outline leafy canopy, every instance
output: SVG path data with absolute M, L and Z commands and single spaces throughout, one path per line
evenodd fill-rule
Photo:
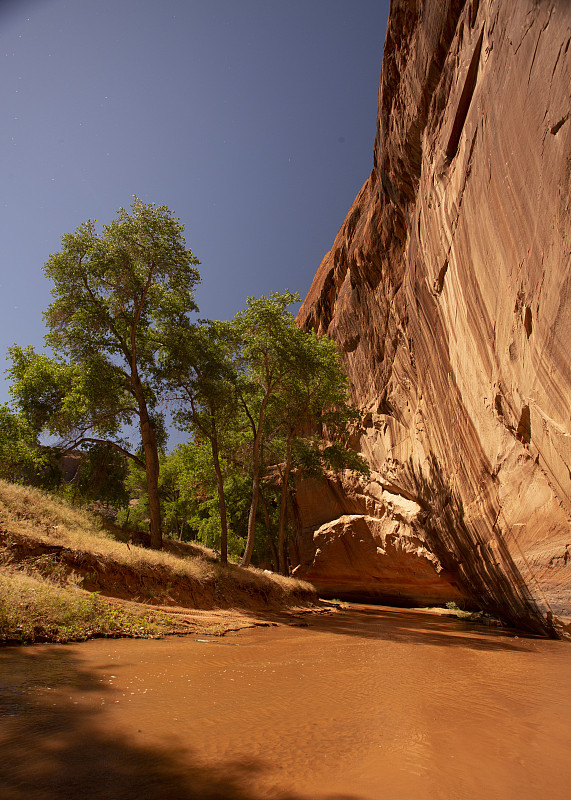
M 94 220 L 83 223 L 75 232 L 63 236 L 61 250 L 50 256 L 43 271 L 53 283 L 53 301 L 44 315 L 48 328 L 46 343 L 55 351 L 55 360 L 37 354 L 30 348 L 12 348 L 12 371 L 17 402 L 38 433 L 42 428 L 66 441 L 66 450 L 93 444 L 109 446 L 146 469 L 150 511 L 151 546 L 160 548 L 162 542 L 160 504 L 158 492 L 159 449 L 164 438 L 163 418 L 156 410 L 163 385 L 159 355 L 164 337 L 187 326 L 189 313 L 196 310 L 193 291 L 199 279 L 198 261 L 185 244 L 182 224 L 166 206 L 147 205 L 135 196 L 130 211 L 120 208 L 117 218 L 97 232 Z M 135 421 L 139 427 L 143 452 L 138 455 L 120 438 L 125 427 Z
M 118 218 L 102 228 L 102 234 L 97 234 L 94 220 L 83 223 L 74 233 L 62 236 L 62 250 L 51 256 L 45 266 L 45 275 L 55 283 L 52 293 L 55 299 L 44 315 L 50 330 L 46 342 L 56 351 L 74 359 L 82 359 L 104 353 L 114 361 L 136 364 L 138 372 L 149 376 L 153 373 L 160 342 L 158 332 L 167 320 L 171 327 L 183 323 L 188 313 L 195 310 L 194 289 L 200 278 L 196 266 L 200 263 L 185 245 L 182 225 L 167 207 L 144 203 L 135 197 L 129 212 L 122 208 L 118 212 Z

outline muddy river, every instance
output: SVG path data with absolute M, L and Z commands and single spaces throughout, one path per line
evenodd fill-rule
M 256 800 L 269 797 L 285 800 L 534 800 L 571 798 L 571 646 L 566 643 L 528 638 L 423 613 L 355 606 L 332 617 L 308 618 L 308 627 L 260 628 L 218 638 L 199 636 L 158 641 L 100 640 L 78 645 L 7 648 L 0 652 L 0 797 L 4 800 L 79 798 L 83 800 L 159 800 L 215 800 Z

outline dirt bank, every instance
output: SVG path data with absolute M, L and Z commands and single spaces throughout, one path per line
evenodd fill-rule
M 0 482 L 0 579 L 3 591 L 0 595 L 0 642 L 70 641 L 98 636 L 151 636 L 172 633 L 200 632 L 218 634 L 247 627 L 285 623 L 301 624 L 300 615 L 323 612 L 327 607 L 319 604 L 314 588 L 305 582 L 254 569 L 244 569 L 234 564 L 222 567 L 213 552 L 193 544 L 166 541 L 164 551 L 156 552 L 134 543 L 134 537 L 120 529 L 104 527 L 99 519 L 36 490 Z

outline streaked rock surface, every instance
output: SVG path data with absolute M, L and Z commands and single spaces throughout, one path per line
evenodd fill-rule
M 301 324 L 332 336 L 341 346 L 355 401 L 368 412 L 359 446 L 375 472 L 374 486 L 360 487 L 357 506 L 354 487 L 337 488 L 338 501 L 327 519 L 314 519 L 301 508 L 301 574 L 327 574 L 324 548 L 315 560 L 311 554 L 335 529 L 347 541 L 348 531 L 379 530 L 387 512 L 378 491 L 410 499 L 419 508 L 413 532 L 445 578 L 441 582 L 510 621 L 541 632 L 550 628 L 551 614 L 565 623 L 571 616 L 571 4 L 565 0 L 423 0 L 397 0 L 391 4 L 381 76 L 373 170 L 351 208 L 330 252 L 323 259 L 298 318 Z M 394 595 L 394 585 L 377 581 L 377 599 Z M 371 567 L 360 558 L 362 576 L 381 568 L 370 548 Z M 410 536 L 410 521 L 399 523 L 402 537 Z M 333 590 L 333 572 L 323 581 Z

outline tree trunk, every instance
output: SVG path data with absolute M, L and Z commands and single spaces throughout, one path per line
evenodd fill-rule
M 249 567 L 253 551 L 255 535 L 255 524 L 257 509 L 260 480 L 259 472 L 260 450 L 265 412 L 265 408 L 270 396 L 269 390 L 263 400 L 260 409 L 257 432 L 255 434 L 253 449 L 253 468 L 252 497 L 248 521 L 248 531 L 246 547 L 241 562 L 241 566 Z
M 220 558 L 222 564 L 227 564 L 227 543 L 228 539 L 227 516 L 225 501 L 223 477 L 220 465 L 216 427 L 213 414 L 211 417 L 211 424 L 212 434 L 210 439 L 211 443 L 211 447 L 216 477 L 221 525 Z
M 264 515 L 264 520 L 267 532 L 267 539 L 269 543 L 273 559 L 272 566 L 272 570 L 276 571 L 279 560 L 276 544 L 272 535 L 271 526 L 271 522 L 269 514 L 268 506 L 264 491 L 260 485 L 259 495 L 262 502 L 262 506 Z
M 158 448 L 155 429 L 149 417 L 146 403 L 140 381 L 137 377 L 134 381 L 134 389 L 139 408 L 140 427 L 145 458 L 145 465 L 150 518 L 150 545 L 152 549 L 162 550 L 162 538 L 161 513 L 158 484 L 159 474 L 159 461 Z
M 289 476 L 291 471 L 292 447 L 293 434 L 289 434 L 286 445 L 286 458 L 284 474 L 282 480 L 280 496 L 280 513 L 278 543 L 279 571 L 283 576 L 288 574 L 285 550 L 285 523 L 287 504 L 287 497 L 289 480 Z
M 248 531 L 246 547 L 240 565 L 247 568 L 250 564 L 253 551 L 255 535 L 255 523 L 257 511 L 260 478 L 258 466 L 256 463 L 253 479 L 252 488 L 252 497 L 248 521 Z
M 146 425 L 141 427 L 143 435 L 143 444 L 145 455 L 146 472 L 150 519 L 150 544 L 152 549 L 162 550 L 162 538 L 161 513 L 158 482 L 159 476 L 159 465 L 158 450 L 154 428 L 151 422 L 147 419 Z M 147 427 L 147 431 L 143 430 Z

